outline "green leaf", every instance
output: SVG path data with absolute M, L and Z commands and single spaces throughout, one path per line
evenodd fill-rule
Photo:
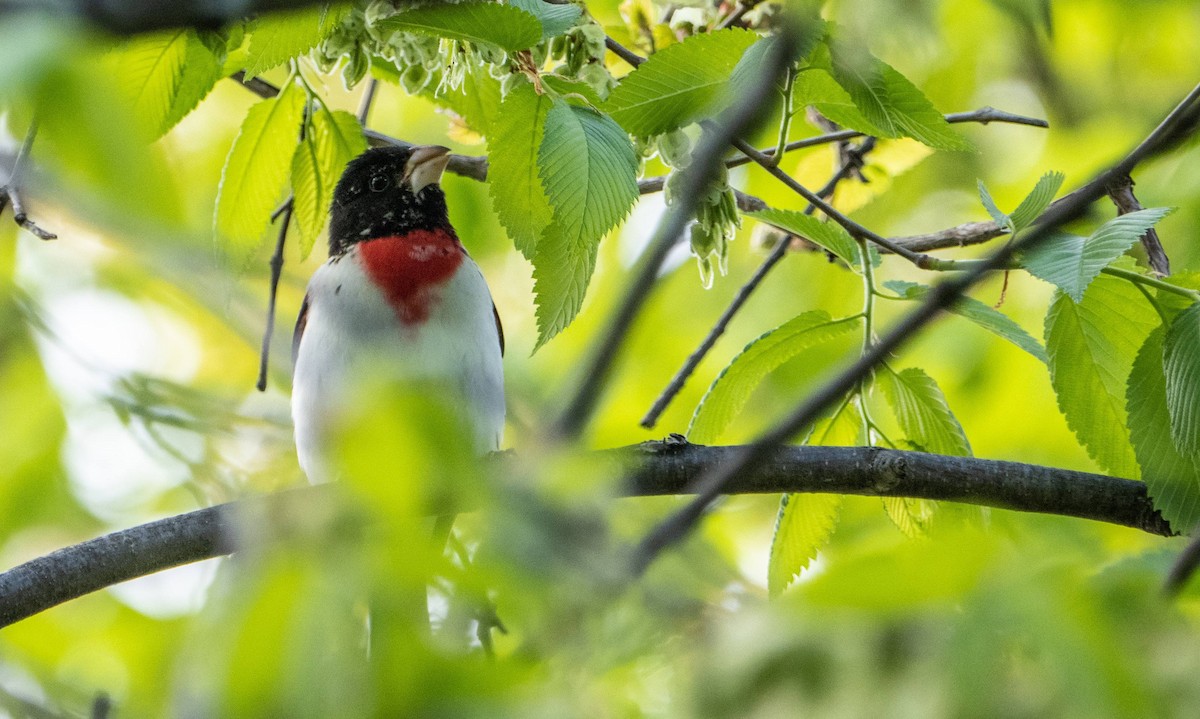
M 943 116 L 918 88 L 892 67 L 860 48 L 846 43 L 833 43 L 831 47 L 831 64 L 827 69 L 851 98 L 864 117 L 887 138 L 910 137 L 937 149 L 956 150 L 970 150 L 971 144 L 954 132 Z
M 1170 414 L 1172 434 L 1176 446 L 1183 455 L 1200 460 L 1200 304 L 1195 304 L 1175 317 L 1166 333 L 1162 358 L 1163 370 L 1165 374 L 1167 406 Z
M 607 116 L 557 100 L 546 114 L 538 162 L 539 176 L 552 209 L 553 220 L 539 241 L 533 259 L 539 338 L 535 349 L 563 330 L 579 312 L 594 267 L 598 244 L 603 235 L 625 218 L 639 196 L 637 181 L 638 159 L 626 133 Z
M 1044 348 L 1040 342 L 1026 332 L 1023 328 L 1010 318 L 992 307 L 974 298 L 962 297 L 948 311 L 973 322 L 982 328 L 1014 344 L 1044 363 L 1048 361 Z M 882 284 L 906 299 L 920 300 L 925 297 L 930 288 L 916 283 L 896 280 L 890 280 Z
M 552 221 L 552 211 L 539 174 L 539 150 L 542 146 L 546 117 L 553 103 L 549 96 L 537 94 L 532 84 L 525 83 L 514 88 L 504 100 L 489 140 L 490 147 L 504 149 L 490 153 L 488 178 L 493 207 L 516 247 L 531 262 L 540 237 Z
M 159 137 L 174 126 L 204 98 L 222 76 L 220 58 L 204 43 L 195 30 L 186 29 L 172 32 L 142 36 L 126 43 L 108 58 L 112 74 L 120 89 L 154 137 Z
M 1103 225 L 1088 238 L 1064 233 L 1055 233 L 1031 251 L 1022 253 L 1019 260 L 1023 267 L 1032 274 L 1055 285 L 1078 303 L 1088 286 L 1099 274 L 1101 270 L 1123 254 L 1150 228 L 1174 209 L 1172 208 L 1150 208 L 1118 216 Z
M 843 500 L 842 495 L 820 494 L 790 494 L 782 496 L 771 547 L 768 571 L 768 589 L 770 597 L 775 597 L 782 593 L 816 557 L 818 550 L 827 543 L 836 526 Z
M 1128 428 L 1136 457 L 1154 505 L 1175 530 L 1185 534 L 1191 533 L 1200 523 L 1200 463 L 1195 455 L 1185 456 L 1171 439 L 1173 426 L 1169 409 L 1169 392 L 1164 370 L 1164 330 L 1160 327 L 1151 333 L 1139 351 L 1133 363 L 1127 387 Z M 1197 354 L 1190 358 L 1194 367 Z
M 1010 215 L 1013 232 L 1018 232 L 1032 224 L 1049 206 L 1065 180 L 1065 175 L 1060 172 L 1048 172 L 1040 178 L 1033 189 Z
M 571 4 L 554 4 L 548 3 L 543 0 L 509 0 L 509 4 L 519 8 L 535 16 L 541 22 L 543 39 L 550 38 L 562 34 L 574 26 L 582 15 L 582 11 L 579 6 Z
M 247 77 L 252 77 L 305 53 L 330 36 L 349 11 L 349 6 L 321 6 L 264 15 L 255 23 L 251 31 L 245 69 Z
M 481 67 L 471 67 L 465 72 L 463 82 L 457 89 L 444 89 L 439 93 L 435 91 L 436 83 L 431 83 L 422 94 L 435 103 L 451 110 L 459 116 L 470 129 L 485 136 L 490 135 L 500 115 L 501 101 L 500 83 Z
M 765 63 L 774 44 L 779 41 L 779 36 L 773 35 L 758 40 L 744 53 L 732 72 L 729 85 L 733 88 L 745 87 L 747 83 L 755 82 L 768 71 Z M 828 24 L 814 13 L 802 19 L 796 16 L 804 11 L 796 9 L 789 13 L 797 31 L 794 61 L 804 60 L 816 49 L 824 37 Z
M 1012 219 L 998 208 L 982 180 L 977 180 L 977 186 L 981 201 L 984 207 L 999 227 L 1009 232 L 1013 232 L 1014 224 Z
M 882 136 L 884 133 L 867 119 L 858 108 L 850 96 L 833 78 L 828 72 L 815 66 L 802 69 L 797 75 L 793 85 L 794 102 L 798 105 L 815 107 L 823 116 L 841 126 L 873 136 Z M 823 55 L 828 66 L 828 51 L 825 45 L 820 45 L 814 55 L 814 61 Z
M 938 501 L 933 500 L 903 497 L 882 497 L 882 503 L 890 519 L 901 532 L 907 536 L 915 539 L 927 536 L 939 507 Z
M 803 313 L 750 343 L 731 362 L 714 381 L 696 409 L 687 433 L 689 441 L 702 444 L 717 441 L 725 430 L 741 411 L 755 389 L 769 373 L 802 351 L 851 331 L 860 325 L 860 318 L 832 320 L 824 311 L 817 310 Z
M 406 11 L 380 21 L 377 25 L 382 32 L 397 31 L 413 32 L 478 43 L 489 43 L 507 51 L 517 51 L 526 49 L 540 42 L 543 36 L 543 26 L 534 15 L 516 6 L 473 0 L 455 4 L 437 4 Z
M 1102 275 L 1093 281 L 1078 304 L 1061 291 L 1057 292 L 1046 317 L 1045 333 L 1051 380 L 1060 407 L 1070 427 L 1091 456 L 1103 469 L 1117 476 L 1137 478 L 1138 470 L 1126 426 L 1125 391 L 1135 355 L 1152 329 L 1159 325 L 1159 318 L 1137 288 L 1125 281 Z
M 655 54 L 624 78 L 612 92 L 604 108 L 630 135 L 651 136 L 667 132 L 689 124 L 711 110 L 715 100 L 719 98 L 740 58 L 759 36 L 748 30 L 731 28 L 692 36 Z
M 276 98 L 262 101 L 251 107 L 227 156 L 218 190 L 214 224 L 218 240 L 239 260 L 246 260 L 262 237 L 270 221 L 270 215 L 281 196 L 287 183 L 291 160 L 294 154 L 305 101 L 304 93 L 293 84 L 288 84 Z
M 962 428 L 952 412 L 936 382 L 922 370 L 914 367 L 897 373 L 889 369 L 877 371 L 874 384 L 881 389 L 907 439 L 920 451 L 953 456 L 970 456 L 971 450 Z
M 300 238 L 299 247 L 301 260 L 309 255 L 323 227 L 333 196 L 333 190 L 348 162 L 366 149 L 366 141 L 356 116 L 346 111 L 322 109 L 314 114 L 304 141 L 297 147 L 292 166 L 292 184 L 294 196 L 294 215 Z
M 831 222 L 823 222 L 802 212 L 776 209 L 775 208 L 745 214 L 748 216 L 804 238 L 831 252 L 853 268 L 860 268 L 860 245 L 841 227 Z

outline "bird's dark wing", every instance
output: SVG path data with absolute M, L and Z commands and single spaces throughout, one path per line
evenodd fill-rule
M 500 317 L 498 311 L 494 302 L 493 303 L 493 310 L 500 346 L 501 354 L 503 357 L 505 350 L 505 340 L 504 333 Z
M 292 358 L 294 366 L 297 359 L 301 340 L 307 323 L 307 319 L 310 303 L 308 294 L 306 294 L 301 306 L 295 326 L 292 342 Z

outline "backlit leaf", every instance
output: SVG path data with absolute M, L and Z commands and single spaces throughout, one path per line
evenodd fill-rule
M 546 114 L 542 142 L 539 152 L 539 176 L 552 209 L 552 221 L 539 241 L 533 259 L 539 335 L 537 348 L 560 332 L 573 320 L 581 307 L 593 269 L 600 239 L 626 216 L 639 195 L 636 178 L 638 161 L 627 134 L 607 116 L 557 100 Z
M 488 43 L 509 51 L 524 50 L 536 44 L 543 38 L 543 26 L 534 15 L 514 5 L 505 5 L 477 0 L 469 0 L 455 4 L 434 4 L 402 12 L 380 21 L 377 25 L 381 31 L 398 31 L 413 32 L 466 41 Z
M 619 86 L 613 90 L 604 108 L 629 133 L 640 136 L 658 135 L 687 125 L 713 109 L 711 104 L 720 96 L 740 58 L 758 37 L 754 32 L 738 29 L 726 29 L 710 33 L 694 35 L 655 54 L 622 80 Z
M 509 4 L 519 8 L 533 15 L 540 21 L 543 31 L 543 38 L 550 38 L 561 34 L 573 27 L 582 15 L 582 10 L 579 6 L 572 4 L 554 4 L 539 0 L 509 0 Z
M 836 527 L 843 499 L 842 495 L 805 493 L 784 495 L 781 500 L 771 547 L 768 569 L 768 591 L 772 597 L 777 596 L 785 590 L 816 557 L 818 551 L 829 539 Z
M 219 242 L 238 260 L 245 261 L 261 239 L 269 223 L 271 213 L 283 194 L 294 154 L 305 101 L 304 93 L 294 85 L 287 85 L 277 98 L 264 100 L 251 107 L 227 156 L 219 187 L 214 222 L 214 227 Z
M 503 148 L 502 152 L 492 152 L 489 159 L 488 181 L 493 207 L 517 249 L 528 259 L 532 260 L 539 239 L 552 220 L 552 211 L 539 174 L 539 150 L 542 145 L 546 116 L 552 104 L 550 96 L 536 94 L 532 84 L 525 83 L 514 88 L 505 99 L 489 140 L 490 147 Z
M 1032 224 L 1049 206 L 1061 187 L 1065 178 L 1064 174 L 1060 172 L 1048 172 L 1040 178 L 1033 189 L 1010 215 L 1014 232 L 1018 232 Z
M 893 412 L 906 438 L 920 451 L 953 456 L 970 456 L 971 449 L 961 426 L 948 406 L 944 396 L 936 382 L 921 369 L 913 367 L 902 370 L 898 373 L 886 368 L 876 372 L 875 385 L 880 388 Z
M 1167 406 L 1170 414 L 1172 434 L 1176 446 L 1182 454 L 1195 460 L 1200 458 L 1200 304 L 1193 305 L 1175 317 L 1166 333 L 1162 360 L 1165 377 Z
M 844 334 L 860 327 L 860 320 L 856 318 L 833 320 L 823 311 L 817 310 L 803 313 L 750 343 L 730 363 L 713 382 L 695 412 L 687 433 L 689 441 L 702 444 L 715 442 L 742 410 L 754 390 L 768 374 L 803 350 Z
M 1093 459 L 1105 470 L 1117 476 L 1137 478 L 1138 470 L 1127 428 L 1125 403 L 1126 385 L 1137 352 L 1152 329 L 1159 325 L 1159 318 L 1137 288 L 1122 280 L 1102 275 L 1095 280 L 1078 303 L 1061 291 L 1057 292 L 1046 317 L 1046 345 L 1052 382 L 1060 407 L 1069 425 Z
M 1128 428 L 1136 457 L 1154 505 L 1177 532 L 1190 533 L 1200 522 L 1200 463 L 1195 455 L 1183 455 L 1172 440 L 1172 423 L 1168 405 L 1168 389 L 1164 369 L 1164 330 L 1160 327 L 1150 334 L 1135 358 L 1127 387 Z M 1193 354 L 1190 361 L 1195 365 L 1197 355 Z
M 804 238 L 831 252 L 854 269 L 860 267 L 860 246 L 842 227 L 832 222 L 824 222 L 801 212 L 770 208 L 770 209 L 745 214 L 748 216 Z
M 305 53 L 310 50 L 329 36 L 349 11 L 349 6 L 338 5 L 334 6 L 315 6 L 308 8 L 264 15 L 256 22 L 251 30 L 245 68 L 248 77 L 252 77 Z
M 1105 223 L 1088 238 L 1066 233 L 1056 232 L 1031 251 L 1021 254 L 1020 263 L 1032 274 L 1055 285 L 1078 303 L 1088 286 L 1104 268 L 1127 251 L 1145 231 L 1171 212 L 1174 208 L 1152 208 L 1121 215 Z
M 352 114 L 344 111 L 322 108 L 314 114 L 304 141 L 300 143 L 293 158 L 292 181 L 296 226 L 300 236 L 299 247 L 301 260 L 309 255 L 324 225 L 335 187 L 347 163 L 367 148 L 358 119 Z

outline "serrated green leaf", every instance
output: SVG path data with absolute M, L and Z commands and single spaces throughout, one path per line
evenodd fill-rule
M 276 98 L 262 101 L 251 107 L 227 156 L 218 190 L 214 224 L 218 240 L 237 260 L 246 260 L 260 240 L 269 223 L 271 213 L 282 194 L 286 185 L 305 103 L 305 94 L 294 85 L 287 85 Z
M 554 4 L 548 3 L 543 0 L 509 0 L 509 4 L 519 8 L 535 16 L 542 25 L 543 39 L 550 38 L 562 34 L 574 26 L 583 14 L 579 6 L 571 4 Z
M 939 503 L 933 500 L 903 497 L 882 497 L 882 503 L 889 518 L 902 533 L 911 538 L 917 539 L 927 536 L 939 508 Z
M 971 451 L 963 429 L 948 406 L 944 396 L 936 382 L 921 369 L 913 367 L 897 373 L 889 369 L 877 371 L 874 384 L 880 388 L 893 412 L 899 425 L 905 436 L 914 446 L 922 451 L 951 456 L 969 456 Z
M 827 69 L 838 83 L 849 95 L 864 117 L 886 137 L 910 137 L 937 149 L 956 150 L 970 150 L 970 143 L 953 131 L 943 116 L 916 86 L 888 64 L 871 55 L 861 48 L 843 43 L 833 43 L 831 47 L 831 64 Z
M 861 324 L 859 318 L 833 320 L 823 311 L 818 310 L 803 313 L 750 343 L 731 362 L 714 381 L 695 411 L 687 433 L 689 441 L 702 444 L 716 442 L 732 421 L 739 414 L 754 390 L 768 374 L 803 350 L 822 343 L 853 330 Z
M 842 495 L 818 494 L 790 494 L 782 497 L 772 542 L 768 570 L 768 590 L 771 597 L 779 596 L 816 557 L 819 549 L 827 543 L 836 527 L 843 499 Z
M 221 60 L 195 30 L 186 29 L 171 32 L 149 35 L 130 40 L 108 57 L 112 73 L 122 93 L 131 104 L 137 116 L 144 121 L 152 136 L 158 137 L 170 130 L 204 98 L 221 77 Z
M 251 31 L 245 68 L 247 77 L 252 77 L 305 53 L 327 38 L 340 23 L 349 11 L 349 6 L 319 6 L 265 15 L 256 21 Z
M 488 178 L 493 207 L 517 249 L 528 259 L 533 260 L 538 240 L 552 221 L 552 211 L 539 174 L 539 151 L 542 145 L 546 116 L 553 102 L 549 96 L 539 95 L 531 84 L 522 84 L 512 90 L 504 100 L 489 142 L 491 147 L 504 149 L 490 154 Z
M 747 30 L 731 28 L 710 33 L 694 35 L 653 55 L 623 79 L 610 95 L 603 109 L 632 135 L 651 136 L 667 132 L 689 124 L 713 109 L 713 102 L 720 97 L 738 61 L 759 36 Z
M 1185 534 L 1191 533 L 1200 523 L 1200 464 L 1195 456 L 1184 456 L 1172 440 L 1173 425 L 1168 407 L 1168 389 L 1164 369 L 1164 330 L 1160 327 L 1151 333 L 1139 351 L 1133 363 L 1127 387 L 1128 428 L 1136 457 L 1154 505 L 1175 530 Z M 1194 366 L 1198 354 L 1190 358 Z
M 783 210 L 773 208 L 745 214 L 748 216 L 804 238 L 831 252 L 853 268 L 859 268 L 861 263 L 859 244 L 841 227 L 831 222 L 823 222 L 802 212 Z
M 1165 376 L 1167 406 L 1169 410 L 1173 440 L 1180 453 L 1194 460 L 1200 459 L 1200 304 L 1195 304 L 1175 317 L 1166 333 L 1162 358 L 1163 369 Z
M 1048 360 L 1044 347 L 1012 319 L 992 307 L 971 297 L 962 297 L 948 311 L 973 322 L 982 328 L 1014 344 L 1045 364 Z M 929 291 L 929 287 L 915 283 L 895 280 L 883 282 L 885 287 L 908 299 L 923 299 Z
M 294 196 L 294 214 L 299 237 L 299 248 L 301 259 L 307 258 L 324 226 L 327 212 L 332 201 L 333 191 L 347 163 L 367 148 L 360 124 L 354 115 L 344 111 L 322 108 L 314 114 L 304 141 L 297 147 L 292 166 L 292 184 Z
M 479 43 L 489 43 L 507 51 L 517 51 L 529 48 L 541 41 L 543 34 L 543 26 L 534 15 L 514 5 L 502 5 L 497 3 L 469 0 L 455 4 L 437 4 L 402 12 L 380 21 L 377 26 L 383 31 L 405 31 Z
M 845 402 L 831 415 L 822 417 L 816 421 L 804 444 L 819 446 L 859 446 L 865 444 L 864 429 L 862 419 L 855 404 L 851 402 Z
M 873 125 L 860 111 L 850 96 L 833 78 L 828 72 L 817 66 L 804 68 L 798 73 L 793 84 L 793 95 L 796 106 L 813 106 L 825 117 L 841 126 L 876 137 L 883 136 L 883 132 Z M 828 51 L 825 45 L 820 45 L 814 53 L 814 62 L 823 54 L 825 58 L 824 63 L 828 65 Z
M 1078 302 L 1091 282 L 1098 276 L 1102 269 L 1126 252 L 1145 231 L 1171 212 L 1174 208 L 1150 208 L 1118 216 L 1103 225 L 1088 238 L 1064 233 L 1054 233 L 1033 250 L 1022 253 L 1019 259 L 1022 266 L 1033 275 L 1053 284 Z
M 538 160 L 539 176 L 552 210 L 552 221 L 539 241 L 533 259 L 539 338 L 535 349 L 563 330 L 579 312 L 593 270 L 598 244 L 603 235 L 624 219 L 639 196 L 637 181 L 638 159 L 626 133 L 607 116 L 556 100 L 546 114 Z
M 758 40 L 744 53 L 732 72 L 729 85 L 733 88 L 745 87 L 748 83 L 756 81 L 769 71 L 766 64 L 773 45 L 780 40 L 778 35 L 772 35 Z M 794 50 L 794 61 L 804 60 L 816 49 L 826 32 L 827 23 L 814 13 L 803 19 L 795 17 L 801 11 L 790 13 L 797 33 Z
M 1126 426 L 1125 391 L 1135 355 L 1152 329 L 1159 325 L 1159 318 L 1137 288 L 1122 280 L 1102 275 L 1091 284 L 1078 304 L 1062 291 L 1057 292 L 1046 317 L 1045 334 L 1051 379 L 1059 405 L 1069 426 L 1094 460 L 1110 474 L 1137 479 L 1138 470 Z
M 1009 232 L 1013 232 L 1014 222 L 1010 217 L 999 209 L 982 180 L 977 180 L 978 192 L 983 206 L 998 226 L 1003 229 Z
M 1010 215 L 1014 232 L 1018 232 L 1032 224 L 1049 206 L 1065 180 L 1065 175 L 1060 172 L 1048 172 L 1041 177 L 1030 192 Z

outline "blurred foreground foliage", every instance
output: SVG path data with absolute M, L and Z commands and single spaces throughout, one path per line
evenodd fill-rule
M 452 220 L 486 273 L 507 329 L 508 439 L 519 458 L 504 470 L 461 453 L 455 411 L 396 388 L 364 387 L 362 413 L 343 433 L 344 480 L 328 505 L 244 518 L 257 550 L 141 579 L 70 603 L 0 631 L 0 712 L 16 717 L 84 716 L 100 691 L 113 698 L 120 716 L 741 717 L 818 716 L 1191 717 L 1200 705 L 1197 588 L 1170 602 L 1157 589 L 1180 543 L 1068 519 L 979 511 L 849 497 L 729 497 L 695 535 L 631 587 L 623 581 L 623 552 L 676 500 L 613 498 L 622 469 L 544 442 L 545 419 L 556 414 L 664 204 L 657 195 L 635 201 L 628 182 L 685 166 L 690 129 L 755 38 L 746 30 L 687 43 L 687 33 L 730 8 L 679 7 L 670 27 L 649 1 L 559 6 L 518 0 L 465 18 L 404 15 L 410 4 L 315 8 L 212 31 L 185 30 L 119 41 L 63 19 L 0 14 L 0 166 L 6 169 L 36 111 L 40 127 L 26 199 L 37 221 L 62 239 L 42 244 L 0 216 L 0 552 L 5 568 L 113 528 L 298 484 L 286 404 L 289 337 L 276 332 L 268 393 L 253 392 L 273 229 L 265 215 L 294 188 L 299 220 L 289 233 L 280 302 L 287 317 L 299 306 L 331 174 L 363 144 L 346 126 L 368 77 L 381 79 L 369 126 L 402 139 L 492 155 L 493 185 L 446 177 Z M 883 136 L 857 181 L 840 185 L 833 204 L 890 237 L 1006 215 L 1053 168 L 1075 187 L 1136 139 L 1191 85 L 1200 9 L 1182 0 L 1046 2 L 844 2 L 822 8 L 845 36 L 861 38 L 938 108 L 966 111 L 986 104 L 1051 120 L 1050 132 L 1003 125 L 887 131 L 888 104 L 869 116 L 827 49 L 808 48 L 827 73 L 796 82 L 817 93 L 815 77 L 841 78 L 850 99 L 820 108 L 843 124 L 866 123 Z M 849 403 L 812 431 L 809 443 L 858 444 L 890 437 L 900 446 L 1132 475 L 1164 457 L 1125 437 L 1125 415 L 1151 418 L 1152 440 L 1171 437 L 1167 407 L 1123 404 L 1127 375 L 1153 385 L 1159 364 L 1138 349 L 1174 343 L 1153 327 L 1193 310 L 1162 295 L 1159 316 L 1128 281 L 1070 275 L 1045 257 L 1026 266 L 1064 291 L 1019 272 L 986 284 L 960 313 L 993 333 L 952 316 L 923 335 L 878 376 L 866 410 Z M 762 171 L 737 168 L 706 197 L 692 241 L 708 290 L 678 252 L 642 317 L 586 442 L 604 448 L 680 431 L 731 443 L 753 437 L 860 349 L 861 312 L 863 275 L 875 259 L 831 234 L 829 249 L 859 273 L 806 251 L 785 259 L 651 433 L 636 427 L 642 413 L 762 257 L 762 233 L 730 213 L 731 184 L 782 210 L 801 207 Z M 1147 208 L 1178 207 L 1158 225 L 1182 287 L 1196 288 L 1199 152 L 1195 142 L 1139 171 L 1136 190 Z M 269 104 L 224 77 L 240 69 L 284 87 L 288 124 L 275 161 L 244 165 L 256 197 L 219 198 L 245 119 Z M 537 184 L 543 136 L 514 160 L 522 124 L 504 110 L 538 118 L 529 127 L 578 139 L 548 146 L 574 163 L 618 148 L 591 176 L 614 187 L 596 213 L 555 214 L 570 186 Z M 703 59 L 705 71 L 687 100 L 640 110 L 655 99 L 602 44 L 604 32 L 655 59 L 666 78 Z M 1110 307 L 1131 329 L 1108 355 L 1103 330 L 1070 345 L 1037 342 L 1048 306 L 1059 323 Z M 544 47 L 553 103 L 497 70 L 532 42 Z M 838 151 L 829 146 L 785 156 L 780 166 L 813 188 L 825 183 Z M 1100 353 L 1125 373 L 1048 375 L 1046 363 L 1068 351 Z M 429 545 L 426 515 L 446 505 L 467 506 L 448 554 Z M 878 269 L 896 297 L 918 296 L 930 277 L 889 256 Z M 165 56 L 180 63 L 167 91 L 128 83 Z M 1121 398 L 1108 425 L 1079 408 L 1108 391 Z M 307 163 L 294 159 L 303 106 L 308 108 Z M 780 124 L 776 107 L 753 144 L 770 147 Z M 799 115 L 784 134 L 790 141 L 820 133 Z M 905 302 L 879 302 L 874 324 L 885 327 Z M 706 390 L 735 358 L 751 363 L 706 395 Z M 1183 519 L 1196 507 L 1151 485 Z M 776 517 L 797 546 L 769 546 Z M 495 196 L 525 171 L 527 196 Z M 1070 230 L 1089 236 L 1110 217 L 1098 214 Z M 756 27 L 771 25 L 767 6 L 750 16 Z M 989 312 L 1001 298 L 1011 326 Z M 479 633 L 495 616 L 507 630 Z M 741 348 L 775 327 L 774 339 Z M 862 430 L 868 409 L 881 425 Z

